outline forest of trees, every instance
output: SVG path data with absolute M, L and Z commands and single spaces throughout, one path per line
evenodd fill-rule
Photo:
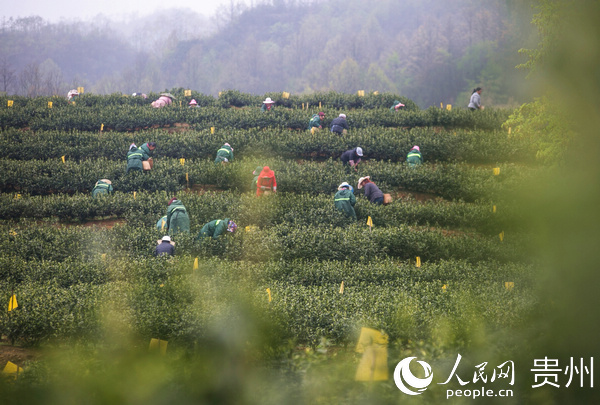
M 235 2 L 211 19 L 187 10 L 174 10 L 135 21 L 114 22 L 102 17 L 90 22 L 66 22 L 50 23 L 37 16 L 2 20 L 0 26 L 0 92 L 32 96 L 54 94 L 64 96 L 70 88 L 84 86 L 86 91 L 100 94 L 160 91 L 180 86 L 215 96 L 221 90 L 233 89 L 254 94 L 278 91 L 301 93 L 330 90 L 352 94 L 358 90 L 391 92 L 408 97 L 424 108 L 441 102 L 465 106 L 472 89 L 477 86 L 484 87 L 484 104 L 497 106 L 516 105 L 532 99 L 524 80 L 525 73 L 514 68 L 525 60 L 517 51 L 532 44 L 534 33 L 530 23 L 533 12 L 528 2 L 516 0 L 458 0 L 451 2 L 428 0 L 381 0 L 375 3 L 356 0 L 287 1 L 270 0 L 246 8 Z

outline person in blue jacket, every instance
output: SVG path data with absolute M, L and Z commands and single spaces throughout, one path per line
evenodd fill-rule
M 171 242 L 171 240 L 170 236 L 166 235 L 158 242 L 159 242 L 156 248 L 155 249 L 155 256 L 159 257 L 162 256 L 173 256 L 175 253 L 174 242 Z
M 331 132 L 341 135 L 343 134 L 344 130 L 349 130 L 349 128 L 346 119 L 346 115 L 342 113 L 339 116 L 331 121 Z

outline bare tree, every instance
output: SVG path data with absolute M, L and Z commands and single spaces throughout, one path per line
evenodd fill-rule
M 41 95 L 42 89 L 42 83 L 43 81 L 39 63 L 34 62 L 27 65 L 21 72 L 19 76 L 19 81 L 20 89 L 21 93 L 29 97 L 35 97 Z
M 3 92 L 7 94 L 16 87 L 17 77 L 15 71 L 6 57 L 3 57 L 0 61 L 0 87 Z

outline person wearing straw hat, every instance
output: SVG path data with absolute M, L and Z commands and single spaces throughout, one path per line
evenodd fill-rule
M 189 102 L 188 106 L 191 108 L 196 107 L 198 107 L 198 104 L 196 100 L 194 99 L 193 99 Z
M 175 234 L 181 232 L 190 232 L 190 220 L 187 211 L 185 207 L 181 201 L 174 197 L 168 202 L 167 215 L 167 219 L 166 228 L 170 234 Z
M 356 147 L 356 148 L 349 150 L 345 152 L 341 155 L 341 160 L 345 167 L 347 165 L 357 171 L 357 167 L 363 155 L 363 151 L 361 147 Z
M 113 190 L 112 184 L 110 180 L 106 179 L 102 179 L 98 181 L 97 181 L 94 188 L 93 189 L 91 194 L 92 198 L 95 198 L 99 196 L 111 194 Z
M 419 146 L 415 145 L 410 151 L 407 156 L 406 161 L 408 163 L 409 167 L 415 167 L 418 165 L 422 164 L 422 160 L 423 161 Z
M 230 145 L 229 143 L 225 143 L 217 152 L 217 154 L 214 163 L 216 164 L 220 163 L 225 164 L 233 160 L 233 149 Z
M 332 120 L 331 125 L 331 132 L 341 135 L 346 131 L 350 130 L 349 129 L 346 119 L 346 115 L 342 113 L 341 112 L 338 117 Z
M 347 182 L 342 182 L 338 187 L 338 191 L 334 197 L 334 202 L 335 208 L 345 213 L 347 217 L 348 217 L 355 221 L 357 220 L 356 214 L 354 208 L 355 202 L 356 204 L 356 199 L 353 193 L 352 188 Z
M 323 112 L 319 112 L 318 114 L 314 114 L 311 118 L 309 122 L 308 127 L 307 129 L 311 131 L 311 133 L 313 133 L 318 130 L 322 130 L 322 121 L 325 117 L 325 113 Z
M 170 235 L 164 235 L 161 240 L 157 241 L 158 243 L 155 249 L 154 255 L 158 257 L 163 256 L 173 256 L 175 253 L 175 247 L 174 249 L 175 242 L 171 241 Z
M 370 180 L 370 176 L 366 176 L 359 179 L 357 188 L 360 189 L 364 187 L 364 194 L 367 199 L 372 203 L 379 204 L 379 205 L 383 204 L 384 198 L 383 192 Z
M 263 112 L 272 110 L 275 103 L 270 97 L 267 97 L 263 102 L 262 106 L 261 107 L 261 111 Z
M 395 100 L 393 105 L 390 107 L 390 111 L 394 112 L 397 111 L 402 108 L 406 106 L 400 102 L 401 101 Z
M 78 90 L 74 89 L 73 89 L 69 91 L 67 95 L 67 98 L 69 102 L 74 102 L 77 97 L 79 96 L 79 94 Z
M 237 229 L 237 224 L 232 220 L 226 218 L 222 220 L 220 219 L 211 221 L 207 223 L 201 228 L 200 232 L 197 237 L 197 239 L 201 239 L 207 237 L 217 238 L 226 231 L 234 234 Z

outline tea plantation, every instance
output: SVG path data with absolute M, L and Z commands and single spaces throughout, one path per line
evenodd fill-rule
M 186 108 L 188 98 L 175 91 L 176 105 L 156 110 L 148 105 L 153 98 L 83 95 L 73 105 L 60 98 L 14 98 L 11 108 L 0 96 L 0 301 L 5 308 L 14 293 L 19 307 L 9 312 L 0 310 L 0 334 L 7 345 L 58 349 L 61 355 L 47 354 L 24 365 L 23 379 L 1 387 L 4 392 L 38 403 L 39 397 L 57 392 L 56 367 L 64 378 L 96 393 L 97 403 L 113 395 L 128 403 L 180 403 L 188 395 L 208 402 L 315 403 L 368 402 L 362 388 L 352 384 L 360 356 L 353 352 L 362 326 L 380 330 L 388 334 L 390 377 L 396 363 L 411 354 L 454 360 L 457 352 L 479 349 L 494 337 L 495 347 L 488 347 L 489 359 L 501 358 L 500 349 L 513 346 L 536 304 L 534 296 L 536 264 L 529 258 L 528 232 L 520 224 L 521 213 L 514 189 L 543 169 L 535 165 L 535 151 L 525 140 L 513 138 L 501 126 L 511 111 L 498 110 L 436 109 L 421 110 L 409 100 L 390 94 L 357 96 L 329 93 L 284 98 L 278 93 L 266 94 L 278 102 L 272 112 L 260 113 L 260 97 L 229 91 L 216 98 L 193 93 L 201 108 Z M 164 233 L 155 228 L 173 195 L 182 201 L 190 215 L 191 233 L 174 235 L 176 255 L 169 259 L 153 257 L 154 247 Z M 127 147 L 153 141 L 157 143 L 151 172 L 125 174 Z M 305 129 L 312 114 L 324 110 L 326 126 L 342 111 L 348 116 L 350 132 L 340 137 L 325 129 L 312 135 Z M 334 208 L 333 196 L 343 180 L 355 186 L 357 223 L 352 223 Z M 268 165 L 276 172 L 278 193 L 257 198 L 251 186 L 254 167 Z M 359 177 L 368 176 L 395 200 L 388 206 L 372 205 L 356 187 Z M 227 218 L 237 221 L 239 231 L 215 239 L 197 240 L 200 229 L 208 221 Z M 356 172 L 346 169 L 338 158 L 343 151 L 361 146 L 366 156 Z M 377 402 L 396 402 L 400 393 L 391 381 L 377 383 Z M 90 193 L 97 179 L 112 179 L 113 195 L 92 200 Z M 234 148 L 235 159 L 225 166 L 213 162 L 217 150 L 226 141 Z M 425 164 L 411 169 L 403 162 L 412 145 L 420 145 Z M 136 398 L 120 397 L 123 386 L 147 379 L 158 382 L 141 389 Z M 151 338 L 168 341 L 167 355 L 160 358 L 146 356 Z M 394 98 L 406 104 L 406 111 L 390 112 Z M 426 395 L 425 403 L 437 403 L 444 392 Z M 95 392 L 91 380 L 104 387 Z

